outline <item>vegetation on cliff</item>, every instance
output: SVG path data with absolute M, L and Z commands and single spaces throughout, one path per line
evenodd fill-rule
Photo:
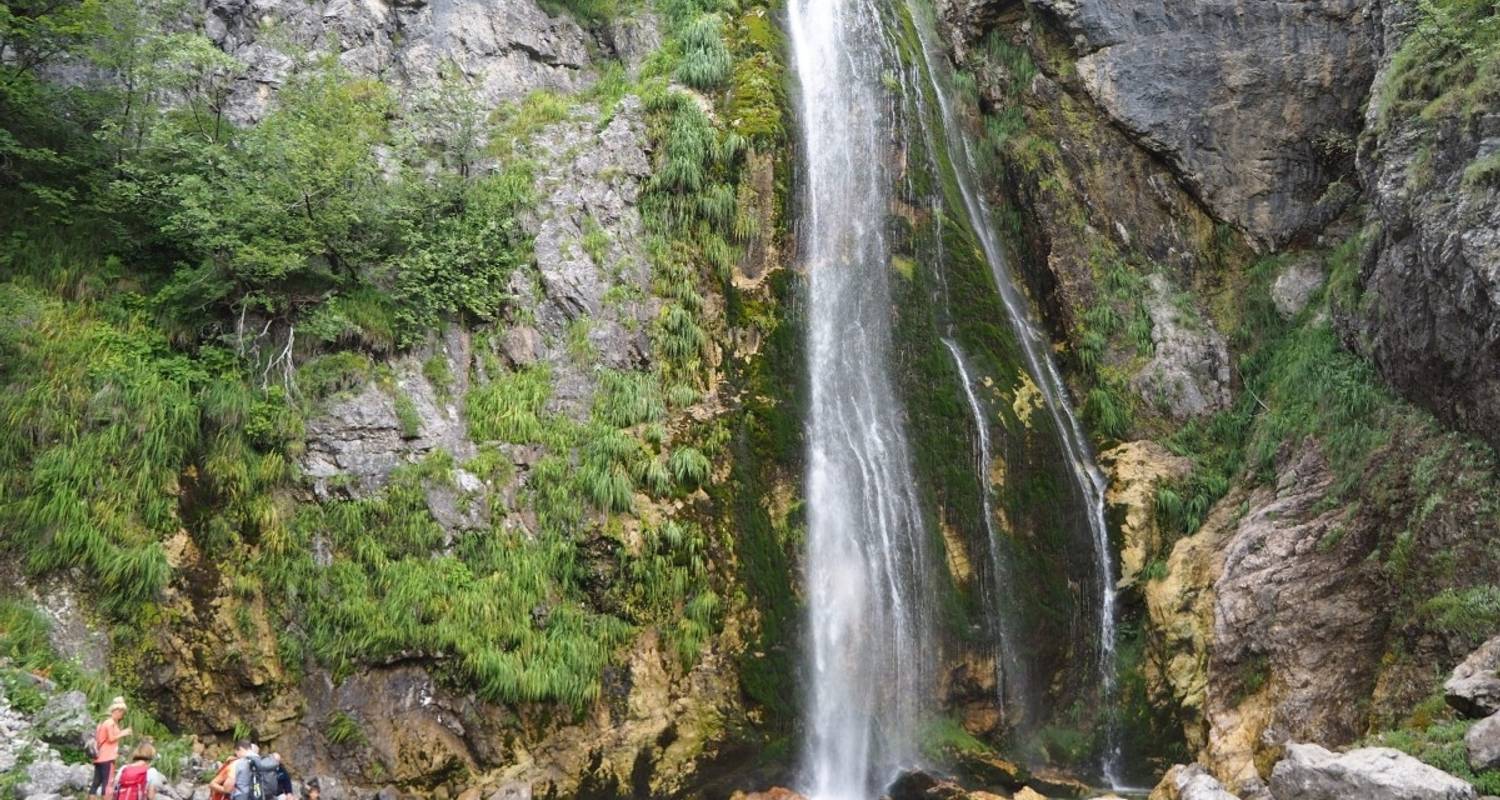
M 748 242 L 780 236 L 762 227 L 746 166 L 755 152 L 780 147 L 781 52 L 764 3 L 660 2 L 664 45 L 635 72 L 604 63 L 591 88 L 575 96 L 539 92 L 504 108 L 483 108 L 456 70 L 424 97 L 407 97 L 327 56 L 306 57 L 256 124 L 233 125 L 224 114 L 230 88 L 246 68 L 187 25 L 162 30 L 160 20 L 193 18 L 188 6 L 110 1 L 7 5 L 0 24 L 8 56 L 0 66 L 0 203 L 8 232 L 0 246 L 6 276 L 0 310 L 0 417 L 15 434 L 0 445 L 0 525 L 13 532 L 1 545 L 39 581 L 67 575 L 91 587 L 117 650 L 138 656 L 116 679 L 139 692 L 140 667 L 159 658 L 150 625 L 190 626 L 167 601 L 179 591 L 213 594 L 223 585 L 243 612 L 264 598 L 278 630 L 277 655 L 293 679 L 309 666 L 343 677 L 365 667 L 418 656 L 454 686 L 499 703 L 543 702 L 578 711 L 599 699 L 605 670 L 639 632 L 659 628 L 679 670 L 696 663 L 732 603 L 750 603 L 734 582 L 732 545 L 708 507 L 752 503 L 762 484 L 720 495 L 730 444 L 719 404 L 690 420 L 686 410 L 719 395 L 725 300 Z M 654 368 L 596 370 L 598 389 L 582 420 L 552 410 L 553 380 L 545 363 L 516 369 L 496 355 L 505 327 L 531 313 L 516 300 L 515 280 L 534 271 L 529 214 L 539 162 L 529 142 L 549 126 L 586 118 L 603 129 L 625 95 L 640 96 L 654 163 L 640 202 L 656 314 L 648 329 Z M 462 462 L 440 449 L 396 471 L 383 489 L 364 497 L 313 499 L 301 475 L 306 423 L 328 404 L 373 383 L 392 395 L 406 438 L 417 438 L 421 419 L 387 365 L 456 323 L 485 342 L 472 375 L 455 376 L 446 359 L 432 357 L 422 371 L 441 394 L 468 387 L 459 402 L 478 453 Z M 539 450 L 512 502 L 494 496 L 489 529 L 455 538 L 429 509 L 432 491 L 472 492 L 456 483 L 460 470 L 495 490 L 513 482 L 512 444 Z M 786 573 L 785 540 L 758 543 L 756 572 Z M 594 25 L 612 18 L 613 4 L 571 0 L 558 6 Z M 583 363 L 592 359 L 587 320 L 569 330 L 569 349 Z M 596 223 L 577 245 L 601 263 L 610 241 Z M 751 696 L 785 706 L 785 667 Z M 778 298 L 762 299 L 750 323 L 775 331 Z M 535 517 L 535 531 L 501 525 L 511 509 Z M 789 622 L 784 611 L 762 636 L 775 647 Z M 91 79 L 58 80 L 69 69 Z

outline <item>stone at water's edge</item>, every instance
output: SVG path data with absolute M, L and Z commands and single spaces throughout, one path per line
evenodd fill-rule
M 782 787 L 774 787 L 762 792 L 735 792 L 729 800 L 807 800 L 802 795 L 790 789 Z
M 1201 765 L 1176 765 L 1169 770 L 1151 793 L 1149 800 L 1240 800 L 1240 798 L 1226 790 L 1220 782 L 1209 774 Z
M 1462 714 L 1472 718 L 1491 716 L 1500 711 L 1500 635 L 1484 643 L 1455 668 L 1443 686 L 1446 703 Z
M 1478 800 L 1478 794 L 1471 785 L 1399 751 L 1388 748 L 1364 748 L 1338 754 L 1312 744 L 1289 744 L 1286 749 L 1286 758 L 1275 766 L 1269 786 L 1276 800 L 1461 800 Z

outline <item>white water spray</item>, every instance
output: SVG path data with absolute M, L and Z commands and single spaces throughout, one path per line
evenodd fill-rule
M 810 404 L 807 425 L 807 594 L 810 673 L 804 750 L 805 790 L 817 800 L 865 800 L 879 795 L 896 770 L 917 760 L 915 738 L 922 714 L 932 703 L 936 652 L 930 581 L 933 576 L 899 403 L 890 376 L 890 247 L 885 231 L 892 180 L 885 162 L 892 151 L 889 101 L 879 91 L 885 52 L 875 0 L 792 0 L 789 10 L 790 31 L 800 88 L 804 202 L 800 247 L 810 286 L 808 353 Z

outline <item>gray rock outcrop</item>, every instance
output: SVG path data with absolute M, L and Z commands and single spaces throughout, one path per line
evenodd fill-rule
M 1446 703 L 1462 714 L 1469 717 L 1486 717 L 1500 712 L 1500 635 L 1487 641 L 1467 657 L 1453 671 L 1443 687 Z
M 1383 377 L 1411 402 L 1427 408 L 1449 424 L 1475 434 L 1500 448 L 1500 190 L 1490 182 L 1465 179 L 1471 165 L 1500 151 L 1500 112 L 1476 113 L 1470 118 L 1422 119 L 1386 113 L 1380 103 L 1372 101 L 1358 157 L 1360 175 L 1369 201 L 1373 238 L 1368 241 L 1360 271 L 1361 302 L 1340 321 L 1346 338 L 1373 361 Z M 1385 10 L 1392 50 L 1406 29 L 1400 18 L 1403 3 Z M 1382 95 L 1379 84 L 1371 96 Z
M 1471 785 L 1399 751 L 1387 748 L 1364 748 L 1339 754 L 1311 744 L 1290 744 L 1286 750 L 1286 757 L 1274 767 L 1270 783 L 1271 791 L 1276 800 L 1461 800 L 1477 800 L 1478 794 Z
M 1469 766 L 1477 772 L 1500 768 L 1500 715 L 1488 717 L 1474 725 L 1465 735 L 1465 744 Z
M 486 107 L 521 97 L 535 89 L 574 90 L 591 79 L 590 38 L 570 16 L 550 16 L 532 0 L 439 0 L 410 2 L 386 0 L 207 0 L 205 32 L 215 43 L 247 65 L 246 75 L 235 84 L 226 111 L 233 122 L 251 122 L 263 116 L 275 91 L 298 67 L 293 53 L 331 54 L 355 74 L 374 76 L 412 89 L 436 86 L 447 69 L 456 69 Z M 406 92 L 406 99 L 417 100 L 420 92 Z
M 468 380 L 472 342 L 470 332 L 454 326 L 429 346 L 389 363 L 391 378 L 385 385 L 372 379 L 356 390 L 330 398 L 318 414 L 308 419 L 303 470 L 320 500 L 335 496 L 364 497 L 383 488 L 396 468 L 419 461 L 434 450 L 443 450 L 461 461 L 474 453 L 460 405 Z M 423 367 L 434 358 L 443 360 L 454 385 L 441 388 L 432 384 Z
M 1176 765 L 1165 774 L 1152 795 L 1152 800 L 1240 800 L 1240 798 L 1226 790 L 1220 782 L 1207 772 L 1200 764 Z
M 1245 795 L 1259 783 L 1254 763 L 1286 740 L 1349 743 L 1363 734 L 1367 722 L 1359 704 L 1373 689 L 1386 633 L 1388 597 L 1358 544 L 1360 531 L 1342 532 L 1343 511 L 1326 503 L 1334 479 L 1319 447 L 1308 440 L 1289 453 L 1278 466 L 1276 486 L 1252 491 L 1223 551 L 1221 571 L 1214 583 L 1213 615 L 1207 669 L 1210 677 L 1206 713 L 1210 725 L 1206 756 L 1219 778 L 1233 778 L 1228 788 Z
M 94 727 L 94 722 L 89 711 L 87 698 L 83 692 L 74 690 L 54 695 L 34 717 L 33 725 L 40 737 L 51 744 L 70 747 L 78 747 L 85 737 Z
M 1352 142 L 1375 70 L 1379 43 L 1375 4 L 1366 0 L 1298 0 L 1274 3 L 1239 0 L 1164 0 L 1144 4 L 1130 0 L 1041 0 L 1036 4 L 1053 14 L 1073 37 L 1081 82 L 1097 103 L 1148 148 L 1162 156 L 1215 213 L 1241 227 L 1264 246 L 1276 246 L 1325 224 L 1352 199 L 1353 192 L 1330 192 L 1328 187 L 1348 169 L 1347 158 L 1330 158 L 1327 142 Z
M 1229 356 L 1224 338 L 1208 321 L 1192 309 L 1179 306 L 1167 279 L 1161 273 L 1149 277 L 1151 292 L 1145 299 L 1145 306 L 1152 322 L 1153 357 L 1132 380 L 1132 385 L 1144 400 L 1163 409 L 1175 419 L 1185 419 L 1203 415 L 1226 407 L 1230 400 Z
M 530 356 L 547 362 L 552 369 L 553 391 L 548 408 L 580 419 L 587 414 L 593 390 L 595 366 L 629 370 L 648 366 L 651 357 L 650 324 L 659 307 L 650 290 L 650 261 L 644 250 L 644 234 L 637 201 L 652 167 L 647 154 L 643 104 L 636 95 L 621 99 L 607 127 L 597 131 L 597 110 L 589 109 L 569 120 L 546 127 L 527 152 L 542 166 L 535 179 L 536 207 L 524 224 L 534 236 L 535 280 L 519 280 L 514 284 L 520 305 L 533 312 L 536 337 L 526 343 Z
M 1287 264 L 1277 276 L 1272 285 L 1270 293 L 1273 304 L 1279 315 L 1284 319 L 1291 319 L 1300 313 L 1307 305 L 1313 296 L 1325 283 L 1325 274 L 1315 259 L 1301 258 Z
M 92 779 L 92 769 L 86 765 L 67 765 L 55 760 L 45 759 L 34 762 L 25 768 L 25 776 L 16 786 L 16 796 L 23 798 L 39 795 L 70 795 L 86 791 Z

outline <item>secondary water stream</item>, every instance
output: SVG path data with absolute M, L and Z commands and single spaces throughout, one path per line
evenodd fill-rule
M 1097 630 L 1097 667 L 1105 711 L 1105 749 L 1100 763 L 1104 779 L 1112 787 L 1121 787 L 1121 746 L 1115 708 L 1117 696 L 1116 651 L 1116 592 L 1105 506 L 1106 481 L 1098 465 L 1051 352 L 1050 343 L 1039 322 L 1032 317 L 1031 306 L 1015 282 L 990 209 L 976 182 L 978 173 L 971 143 L 955 110 L 946 65 L 921 0 L 906 0 L 920 42 L 926 75 L 940 114 L 938 121 L 953 165 L 953 176 L 963 200 L 969 222 L 980 243 L 1031 375 L 1054 422 L 1061 448 L 1068 458 L 1076 495 L 1083 506 L 1094 549 L 1096 584 Z

